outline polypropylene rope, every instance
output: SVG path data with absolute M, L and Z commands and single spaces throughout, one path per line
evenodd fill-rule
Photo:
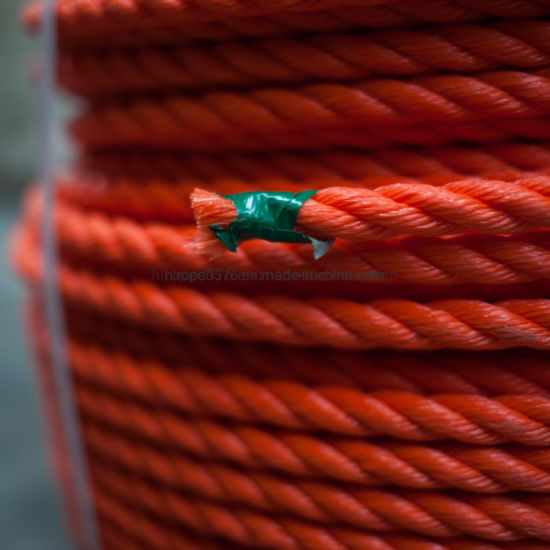
M 58 21 L 61 40 L 69 45 L 74 44 L 79 46 L 84 42 L 96 47 L 104 46 L 106 37 L 114 44 L 138 44 L 146 40 L 154 42 L 178 42 L 194 39 L 220 40 L 245 36 L 287 35 L 340 30 L 348 30 L 359 27 L 410 27 L 424 23 L 442 23 L 486 21 L 496 17 L 516 19 L 520 18 L 543 17 L 549 13 L 549 7 L 539 0 L 436 0 L 424 0 L 412 2 L 343 2 L 339 1 L 329 2 L 333 7 L 324 10 L 320 9 L 321 4 L 302 3 L 307 9 L 303 14 L 298 11 L 289 12 L 285 7 L 293 5 L 287 3 L 270 8 L 271 14 L 263 16 L 229 17 L 223 11 L 224 5 L 217 2 L 209 4 L 223 9 L 211 12 L 207 22 L 204 17 L 188 17 L 193 14 L 188 8 L 200 7 L 202 3 L 138 1 L 115 3 L 111 0 L 99 0 L 92 2 L 59 2 Z M 35 3 L 28 7 L 26 20 L 31 28 L 38 27 L 40 18 L 40 5 Z M 246 2 L 234 2 L 229 5 L 246 16 L 251 4 Z M 138 36 L 134 33 L 137 28 L 142 32 Z M 298 0 L 293 7 L 301 6 Z
M 315 523 L 292 518 L 279 517 L 235 506 L 229 507 L 184 493 L 167 491 L 166 496 L 176 511 L 172 520 L 202 532 L 210 532 L 211 517 L 219 518 L 214 525 L 214 531 L 246 546 L 266 545 L 284 548 L 311 548 L 316 543 L 323 543 L 328 548 L 349 548 L 355 538 L 364 538 L 363 547 L 368 548 L 367 542 L 370 538 L 369 531 L 329 523 Z M 113 496 L 127 505 L 134 503 L 132 484 L 138 492 L 144 491 L 149 497 L 134 505 L 152 512 L 160 517 L 170 518 L 171 514 L 162 506 L 163 499 L 152 497 L 164 492 L 147 490 L 153 488 L 139 478 L 130 483 L 126 475 L 97 466 L 94 473 L 99 490 Z M 542 511 L 538 513 L 530 506 L 507 506 L 506 498 L 492 497 L 484 497 L 488 509 L 500 505 L 500 516 L 508 516 L 513 525 L 520 528 L 523 517 L 530 517 L 532 522 L 525 534 L 544 540 L 544 526 L 548 524 L 547 515 Z M 474 530 L 474 537 L 483 533 L 488 540 L 513 541 L 527 537 L 496 529 L 492 534 L 483 510 L 476 511 L 475 507 L 462 506 L 462 515 L 457 522 L 469 535 Z M 432 529 L 426 528 L 426 536 L 432 536 L 438 530 L 444 542 L 446 537 L 461 536 L 461 529 L 437 529 L 437 521 Z M 418 529 L 424 523 L 430 524 L 430 517 L 423 518 L 421 509 L 416 518 L 412 507 L 405 514 Z M 438 503 L 436 498 L 432 504 L 439 507 L 443 515 L 453 506 L 442 498 Z M 377 530 L 399 532 L 403 526 L 398 524 L 394 529 L 381 527 Z M 384 513 L 388 514 L 390 507 L 380 498 L 380 505 L 385 507 Z M 422 506 L 429 506 L 431 496 L 427 493 Z M 407 507 L 405 503 L 399 503 L 402 509 Z M 392 518 L 399 522 L 398 517 L 391 514 Z M 481 529 L 474 529 L 478 521 Z
M 499 394 L 550 397 L 550 373 L 545 368 L 546 352 L 519 350 L 485 353 L 446 351 L 411 354 L 384 350 L 365 353 L 321 348 L 308 348 L 300 349 L 276 345 L 241 343 L 235 341 L 187 338 L 175 333 L 140 328 L 67 307 L 66 312 L 70 326 L 70 337 L 81 345 L 104 347 L 108 350 L 126 351 L 130 358 L 139 357 L 147 364 L 152 361 L 164 366 L 177 377 L 178 366 L 200 364 L 202 370 L 212 376 L 239 372 L 246 373 L 255 381 L 270 379 L 290 379 L 309 386 L 334 385 L 365 390 L 386 390 L 405 391 L 420 395 L 445 393 L 494 396 Z M 109 363 L 98 362 L 96 378 L 115 380 L 119 373 L 109 369 Z M 164 384 L 164 398 L 175 405 L 181 386 L 175 385 L 172 393 L 166 391 L 169 386 Z M 160 377 L 163 370 L 155 370 Z M 122 338 L 125 344 L 121 347 Z
M 372 190 L 337 187 L 331 187 L 320 190 L 302 205 L 296 219 L 296 230 L 309 236 L 359 241 L 380 240 L 405 234 L 418 234 L 428 236 L 450 235 L 470 231 L 504 234 L 511 234 L 550 225 L 550 178 L 532 177 L 514 182 L 494 182 L 490 180 L 465 180 L 454 182 L 438 187 L 422 184 L 394 184 Z M 237 212 L 234 204 L 229 200 L 203 190 L 197 190 L 190 196 L 201 236 L 208 237 L 208 227 L 214 224 L 226 225 L 236 218 Z
M 217 517 L 216 534 L 226 537 L 239 547 L 268 547 L 307 550 L 324 545 L 329 549 L 340 550 L 344 548 L 381 548 L 385 550 L 416 548 L 423 550 L 457 550 L 466 548 L 470 550 L 544 550 L 544 543 L 537 542 L 502 543 L 480 542 L 473 538 L 457 537 L 435 542 L 431 539 L 401 533 L 378 536 L 343 528 L 321 529 L 315 524 L 284 520 L 280 523 L 246 510 L 232 511 L 207 503 L 195 509 L 185 497 L 176 497 L 171 500 L 181 516 L 186 518 L 184 528 L 162 513 L 158 502 L 152 501 L 146 484 L 137 485 L 148 502 L 142 507 L 125 494 L 126 483 L 118 476 L 97 471 L 101 489 L 96 492 L 100 510 L 117 525 L 123 525 L 123 531 L 128 530 L 135 535 L 136 531 L 132 526 L 144 522 L 147 527 L 146 534 L 136 537 L 147 544 L 163 550 L 174 547 L 165 540 L 170 536 L 175 538 L 172 543 L 187 549 L 198 538 L 189 538 L 187 530 L 191 524 L 198 533 L 210 532 L 206 526 L 210 517 Z M 233 548 L 223 544 L 220 548 Z
M 178 372 L 182 390 L 172 394 L 172 407 L 190 415 L 219 417 L 249 423 L 259 418 L 268 425 L 304 430 L 320 429 L 341 434 L 364 436 L 385 434 L 404 439 L 423 440 L 439 439 L 441 435 L 470 443 L 487 444 L 513 439 L 525 444 L 550 440 L 550 436 L 542 426 L 550 405 L 548 398 L 532 396 L 529 402 L 534 411 L 522 406 L 521 399 L 514 395 L 491 397 L 460 394 L 460 403 L 456 404 L 458 394 L 419 396 L 410 392 L 394 391 L 361 392 L 350 389 L 327 386 L 316 390 L 294 383 L 264 381 L 260 384 L 246 378 L 228 375 L 211 378 L 190 366 Z M 151 395 L 167 393 L 166 386 L 170 381 L 160 366 L 153 363 L 136 363 L 123 355 L 110 356 L 100 350 L 71 346 L 73 367 L 80 376 L 93 381 L 95 376 L 85 373 L 95 364 L 102 364 L 101 370 L 119 372 L 119 380 L 103 382 L 110 391 L 135 394 L 153 407 Z M 516 435 L 522 429 L 536 434 L 536 440 L 529 435 L 524 439 Z M 502 429 L 494 424 L 501 417 L 508 417 L 508 424 Z M 185 387 L 193 387 L 192 395 L 185 391 Z
M 177 462 L 187 455 L 200 461 L 228 462 L 257 471 L 272 471 L 295 475 L 301 478 L 324 479 L 367 486 L 390 482 L 400 485 L 425 488 L 431 477 L 437 482 L 475 492 L 492 491 L 488 488 L 487 477 L 517 489 L 533 491 L 533 480 L 545 479 L 547 469 L 547 447 L 507 445 L 499 447 L 453 443 L 419 443 L 382 440 L 380 445 L 353 438 L 347 439 L 343 437 L 268 430 L 236 424 L 229 425 L 208 419 L 185 420 L 170 410 L 151 410 L 140 402 L 122 398 L 121 394 L 114 396 L 99 386 L 79 384 L 77 391 L 80 405 L 86 418 L 85 428 L 90 437 L 99 430 L 99 437 L 110 441 L 115 454 L 128 463 L 140 462 L 139 456 L 132 452 L 132 444 L 144 446 L 154 459 L 155 446 L 170 438 L 165 452 Z M 479 486 L 479 474 L 464 468 L 463 463 L 485 473 Z M 545 492 L 544 485 L 536 481 L 536 489 Z M 456 477 L 446 478 L 451 469 Z
M 80 149 L 76 162 L 57 179 L 54 206 L 37 188 L 29 191 L 15 237 L 14 263 L 31 291 L 33 341 L 43 361 L 48 407 L 55 408 L 48 351 L 56 337 L 38 322 L 39 285 L 43 278 L 40 218 L 46 209 L 58 234 L 59 262 L 48 274 L 57 277 L 67 338 L 64 347 L 76 401 L 103 550 L 287 549 L 294 550 L 544 550 L 550 542 L 550 240 L 549 7 L 547 0 L 341 0 L 269 2 L 265 0 L 58 0 L 59 83 L 83 97 L 87 107 L 71 124 Z M 212 225 L 228 231 L 241 213 L 224 194 L 297 192 L 316 191 L 298 210 L 293 232 L 334 243 L 322 259 L 314 259 L 312 245 L 244 239 L 233 254 L 213 235 Z M 30 28 L 40 28 L 42 7 L 33 3 L 24 15 Z
M 536 500 L 518 496 L 496 496 L 460 495 L 446 496 L 432 491 L 418 492 L 401 490 L 390 493 L 379 489 L 344 490 L 314 482 L 286 482 L 264 474 L 258 474 L 246 477 L 228 468 L 221 467 L 210 472 L 201 472 L 206 486 L 210 480 L 210 487 L 201 486 L 197 473 L 190 468 L 186 473 L 186 464 L 179 464 L 183 474 L 187 473 L 186 480 L 178 483 L 179 475 L 172 484 L 164 482 L 167 492 L 176 487 L 197 494 L 196 500 L 198 507 L 205 501 L 237 502 L 241 505 L 251 505 L 267 513 L 292 513 L 303 519 L 328 524 L 341 523 L 349 528 L 369 529 L 376 532 L 409 529 L 424 535 L 443 538 L 464 534 L 491 540 L 510 541 L 527 538 L 534 533 L 542 540 L 548 540 L 548 514 L 544 506 L 537 507 Z M 115 474 L 117 468 L 105 468 L 104 474 Z M 150 469 L 154 471 L 151 475 L 157 482 L 156 470 Z M 226 483 L 216 491 L 215 486 Z M 524 515 L 517 512 L 523 508 Z
M 289 268 L 304 273 L 326 270 L 337 272 L 374 272 L 372 279 L 390 274 L 395 281 L 437 285 L 449 285 L 472 282 L 488 285 L 511 284 L 550 279 L 550 232 L 538 231 L 516 236 L 458 237 L 443 242 L 434 238 L 408 238 L 393 242 L 349 245 L 336 244 L 321 260 L 313 261 L 309 246 L 293 246 L 283 243 L 244 243 L 237 255 L 224 254 L 210 262 L 194 246 L 199 233 L 193 228 L 180 228 L 167 224 L 140 224 L 129 218 L 111 218 L 102 214 L 84 211 L 59 203 L 55 216 L 62 253 L 74 261 L 95 261 L 122 271 L 131 268 L 138 269 L 149 276 L 157 270 L 159 278 L 168 265 L 170 274 L 165 276 L 172 278 L 172 269 L 187 272 L 216 270 L 216 276 L 225 277 L 228 271 L 284 271 Z M 32 221 L 36 210 L 33 206 L 27 214 Z
M 480 176 L 492 173 L 511 173 L 547 170 L 550 166 L 549 143 L 500 142 L 488 145 L 478 145 L 474 147 L 454 146 L 420 149 L 378 149 L 374 151 L 329 150 L 307 153 L 276 151 L 266 155 L 222 154 L 213 156 L 203 155 L 176 154 L 168 152 L 146 152 L 138 153 L 114 151 L 87 155 L 85 159 L 79 159 L 82 166 L 74 185 L 82 178 L 109 182 L 109 189 L 117 184 L 117 179 L 142 184 L 141 192 L 147 192 L 142 180 L 149 179 L 160 184 L 174 185 L 177 181 L 192 180 L 218 184 L 226 180 L 259 185 L 264 182 L 295 179 L 300 184 L 308 184 L 315 189 L 314 181 L 333 180 L 361 180 L 368 184 L 370 178 L 391 176 L 398 177 L 439 177 L 449 175 Z M 102 186 L 92 185 L 87 192 L 100 191 Z M 124 200 L 132 200 L 130 194 Z
M 342 440 L 317 441 L 313 438 L 300 438 L 289 436 L 282 436 L 283 447 L 298 466 L 293 467 L 290 460 L 280 462 L 276 469 L 273 464 L 270 469 L 297 475 L 299 479 L 310 478 L 335 490 L 338 486 L 329 481 L 344 481 L 356 483 L 358 487 L 383 485 L 389 483 L 414 489 L 439 489 L 449 486 L 477 493 L 499 493 L 513 490 L 536 491 L 544 492 L 548 490 L 550 474 L 535 463 L 529 463 L 529 453 L 520 454 L 513 447 L 495 450 L 490 448 L 471 449 L 452 444 L 431 446 L 409 443 L 399 443 L 380 445 Z M 232 476 L 231 471 L 222 461 L 204 464 L 198 458 L 190 458 L 174 449 L 162 452 L 138 439 L 125 437 L 101 428 L 101 424 L 89 422 L 85 428 L 92 448 L 100 455 L 114 464 L 176 486 L 200 485 L 205 478 L 204 491 L 218 484 L 214 479 L 219 475 Z M 258 448 L 249 443 L 251 457 L 258 456 L 256 460 L 242 461 L 241 466 L 252 468 L 251 476 L 270 468 L 264 448 Z M 145 465 L 136 459 L 131 446 L 136 446 L 138 454 L 149 458 Z M 278 479 L 271 473 L 275 484 Z M 179 468 L 181 475 L 175 474 Z
M 512 71 L 496 71 L 475 76 L 443 75 L 421 77 L 405 82 L 393 79 L 370 80 L 352 85 L 332 84 L 317 84 L 289 89 L 261 88 L 244 92 L 214 92 L 194 98 L 173 94 L 154 101 L 145 99 L 98 105 L 73 125 L 73 134 L 91 148 L 137 145 L 172 147 L 177 144 L 188 149 L 267 148 L 277 146 L 313 148 L 330 145 L 360 145 L 374 147 L 396 143 L 431 145 L 466 139 L 483 142 L 518 137 L 550 139 L 546 121 L 548 110 L 548 77 L 541 75 Z
M 250 298 L 233 292 L 202 292 L 183 286 L 173 286 L 165 289 L 146 282 L 126 282 L 120 278 L 98 275 L 64 266 L 58 272 L 60 287 L 66 300 L 89 311 L 103 312 L 109 316 L 141 325 L 173 330 L 186 334 L 220 336 L 242 340 L 272 341 L 296 345 L 322 345 L 329 340 L 334 347 L 364 349 L 391 347 L 402 349 L 437 349 L 445 347 L 475 350 L 504 348 L 522 346 L 544 349 L 550 349 L 550 299 L 514 299 L 492 302 L 470 299 L 451 299 L 423 303 L 402 299 L 384 299 L 362 302 L 325 298 L 305 300 L 297 298 L 266 294 Z M 40 273 L 30 275 L 36 280 Z
M 111 94 L 140 90 L 160 90 L 173 88 L 196 89 L 225 85 L 249 87 L 267 82 L 298 83 L 321 79 L 338 81 L 357 80 L 378 75 L 421 75 L 441 70 L 462 73 L 514 67 L 524 69 L 536 69 L 548 66 L 550 51 L 548 44 L 550 26 L 544 21 L 531 20 L 520 23 L 502 22 L 488 26 L 476 25 L 460 25 L 420 30 L 401 30 L 377 31 L 360 35 L 323 35 L 311 37 L 304 40 L 286 39 L 261 40 L 250 43 L 224 43 L 207 47 L 178 47 L 168 51 L 164 48 L 114 52 L 107 56 L 102 53 L 76 54 L 65 59 L 60 68 L 62 82 L 72 90 L 86 95 Z

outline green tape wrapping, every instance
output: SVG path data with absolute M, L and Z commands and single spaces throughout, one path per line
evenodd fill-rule
M 225 195 L 224 198 L 231 200 L 237 209 L 237 218 L 226 228 L 216 225 L 208 226 L 218 239 L 226 245 L 230 251 L 235 252 L 239 244 L 244 240 L 257 238 L 273 242 L 300 243 L 314 243 L 314 258 L 319 258 L 329 249 L 333 241 L 321 241 L 304 235 L 294 230 L 298 213 L 303 204 L 317 192 L 316 190 L 308 190 L 296 193 L 282 192 L 249 192 L 229 195 Z

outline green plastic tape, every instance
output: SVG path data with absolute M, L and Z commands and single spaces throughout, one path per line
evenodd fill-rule
M 237 218 L 229 224 L 228 228 L 224 228 L 219 225 L 208 226 L 219 240 L 227 246 L 230 251 L 236 252 L 238 245 L 245 240 L 257 238 L 273 242 L 300 243 L 312 243 L 314 247 L 314 256 L 316 260 L 328 251 L 334 240 L 322 241 L 304 235 L 294 230 L 298 213 L 303 204 L 317 192 L 316 190 L 309 190 L 296 193 L 282 192 L 270 192 L 262 191 L 225 195 L 224 198 L 231 200 L 237 209 Z

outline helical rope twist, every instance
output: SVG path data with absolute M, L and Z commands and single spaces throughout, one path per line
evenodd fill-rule
M 427 236 L 441 236 L 472 231 L 501 234 L 511 234 L 550 225 L 550 178 L 531 178 L 525 181 L 506 182 L 474 179 L 454 182 L 438 187 L 425 184 L 397 184 L 381 187 L 374 190 L 333 187 L 322 189 L 304 203 L 297 216 L 296 228 L 306 235 L 355 241 L 381 240 L 405 234 L 417 234 Z M 190 197 L 196 215 L 199 231 L 212 235 L 207 227 L 215 223 L 228 224 L 236 218 L 237 212 L 232 202 L 207 191 L 197 190 Z
M 175 180 L 218 181 L 229 180 L 241 181 L 241 185 L 284 180 L 304 182 L 311 180 L 362 180 L 367 186 L 370 179 L 389 176 L 402 177 L 434 178 L 450 175 L 476 176 L 494 173 L 543 172 L 550 167 L 549 142 L 500 142 L 486 145 L 472 146 L 451 146 L 421 149 L 392 148 L 372 151 L 328 150 L 307 153 L 278 151 L 263 155 L 240 153 L 213 155 L 181 155 L 168 152 L 138 153 L 115 151 L 89 155 L 80 160 L 82 172 L 90 178 L 107 179 L 110 187 L 116 183 L 116 178 L 130 181 L 148 179 L 164 184 L 167 178 L 172 185 Z
M 85 101 L 69 127 L 80 148 L 76 159 L 57 179 L 53 217 L 60 254 L 56 272 L 66 324 L 65 352 L 71 372 L 98 525 L 102 550 L 545 550 L 550 548 L 550 3 L 546 0 L 283 0 L 58 0 L 59 83 Z M 13 238 L 13 262 L 29 289 L 30 332 L 38 356 L 54 440 L 59 440 L 59 418 L 48 350 L 52 337 L 41 323 L 42 256 L 39 221 L 45 208 L 40 190 L 30 188 Z M 294 192 L 316 190 L 298 209 L 292 230 L 329 248 L 316 260 L 312 244 L 245 239 L 230 253 L 211 228 L 231 229 L 241 214 L 230 194 L 255 192 Z M 32 2 L 24 13 L 30 30 L 40 29 L 41 4 Z M 57 445 L 57 462 L 69 469 L 62 445 Z
M 548 65 L 550 52 L 547 41 L 548 25 L 545 21 L 528 20 L 519 24 L 504 21 L 494 25 L 478 25 L 466 24 L 422 30 L 398 30 L 376 31 L 360 35 L 330 34 L 310 37 L 305 40 L 291 39 L 276 39 L 258 40 L 249 44 L 233 43 L 215 44 L 208 48 L 178 46 L 167 52 L 166 48 L 120 51 L 108 56 L 93 52 L 68 56 L 61 67 L 61 78 L 67 87 L 77 92 L 96 95 L 122 93 L 134 90 L 153 90 L 171 87 L 183 89 L 199 89 L 224 85 L 249 87 L 267 82 L 280 83 L 299 83 L 313 80 L 350 81 L 381 75 L 410 76 L 428 74 L 440 70 L 462 73 L 472 73 L 509 67 L 520 69 L 539 69 Z
M 122 398 L 120 394 L 115 397 L 105 392 L 108 386 L 88 383 L 79 377 L 78 397 L 90 432 L 99 431 L 104 439 L 111 440 L 112 454 L 128 463 L 139 461 L 139 456 L 131 451 L 133 444 L 142 446 L 154 455 L 155 444 L 160 444 L 167 435 L 174 438 L 168 448 L 170 457 L 178 464 L 183 460 L 182 455 L 190 454 L 193 459 L 235 464 L 257 471 L 275 471 L 302 478 L 354 483 L 359 486 L 377 486 L 388 483 L 411 488 L 457 487 L 467 491 L 497 493 L 518 490 L 545 492 L 547 465 L 541 452 L 544 447 L 509 444 L 498 447 L 441 442 L 419 443 L 382 440 L 382 444 L 335 436 L 306 435 L 282 430 L 274 432 L 238 424 L 228 426 L 210 419 L 200 419 L 184 422 L 172 410 L 152 410 L 141 402 Z M 141 433 L 131 418 L 137 419 L 149 428 Z M 102 404 L 101 411 L 95 410 L 94 402 Z M 127 417 L 126 408 L 132 412 L 132 417 Z M 456 477 L 447 475 L 454 470 Z
M 345 245 L 338 243 L 320 260 L 313 261 L 308 246 L 291 246 L 285 243 L 244 243 L 238 254 L 230 255 L 224 254 L 209 261 L 196 248 L 198 233 L 194 228 L 178 227 L 163 223 L 141 223 L 128 219 L 113 219 L 101 213 L 91 213 L 60 202 L 56 214 L 56 221 L 62 252 L 75 261 L 87 261 L 91 252 L 99 264 L 116 266 L 121 271 L 135 269 L 147 274 L 167 267 L 184 271 L 198 271 L 207 269 L 249 271 L 283 271 L 289 268 L 305 272 L 325 270 L 395 273 L 395 281 L 437 285 L 450 285 L 462 283 L 479 283 L 487 285 L 511 284 L 550 279 L 550 233 L 546 231 L 534 231 L 515 236 L 488 236 L 484 238 L 459 236 L 442 242 L 435 238 L 409 237 L 391 242 L 362 243 Z M 29 206 L 29 217 L 39 216 L 42 209 L 37 205 Z
M 109 42 L 118 45 L 139 44 L 146 40 L 158 43 L 170 43 L 191 40 L 223 40 L 246 37 L 291 35 L 355 29 L 359 27 L 375 28 L 410 27 L 428 23 L 482 22 L 495 18 L 511 19 L 544 17 L 550 10 L 542 0 L 423 0 L 419 2 L 397 2 L 390 0 L 360 0 L 356 2 L 344 2 L 337 0 L 315 4 L 298 1 L 269 8 L 270 2 L 254 3 L 239 1 L 229 3 L 176 1 L 172 2 L 138 1 L 114 2 L 109 0 L 79 1 L 59 1 L 57 22 L 60 32 L 60 40 L 69 47 L 80 47 L 87 42 L 95 46 L 105 45 L 104 38 L 109 37 Z M 40 25 L 40 5 L 36 2 L 29 5 L 26 12 L 26 21 L 31 29 Z M 227 13 L 226 7 L 232 8 L 232 14 Z M 134 30 L 140 30 L 140 36 L 136 36 Z M 110 36 L 115 29 L 117 34 Z
M 216 91 L 197 97 L 170 95 L 154 101 L 143 99 L 103 104 L 91 110 L 73 125 L 73 134 L 90 148 L 141 146 L 165 147 L 178 146 L 193 150 L 214 150 L 232 148 L 264 149 L 276 146 L 283 147 L 324 148 L 330 145 L 361 145 L 365 147 L 379 147 L 385 144 L 436 145 L 470 138 L 480 142 L 497 141 L 512 137 L 550 139 L 547 121 L 549 102 L 547 69 L 543 69 L 541 74 L 512 71 L 496 71 L 473 76 L 445 75 L 418 77 L 405 82 L 394 79 L 373 79 L 349 85 L 333 83 L 314 84 L 293 88 L 260 88 L 244 92 Z

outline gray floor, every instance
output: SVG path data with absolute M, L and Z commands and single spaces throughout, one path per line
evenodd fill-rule
M 6 259 L 6 236 L 16 214 L 17 204 L 4 203 L 0 208 L 0 235 L 2 242 L 2 252 L 0 256 L 0 479 L 0 549 L 5 550 L 69 550 L 70 546 L 67 542 L 59 512 L 57 496 L 52 486 L 45 454 L 32 370 L 23 335 L 19 301 L 21 286 L 15 279 Z

